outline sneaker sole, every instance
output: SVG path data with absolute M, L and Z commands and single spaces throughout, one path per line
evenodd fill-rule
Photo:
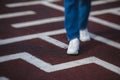
M 78 52 L 74 52 L 76 53 L 67 53 L 67 55 L 78 55 Z

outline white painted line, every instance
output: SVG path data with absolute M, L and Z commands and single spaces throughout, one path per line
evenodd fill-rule
M 28 35 L 16 37 L 5 39 L 1 39 L 0 41 L 0 45 L 5 45 L 13 43 L 19 42 L 32 39 L 37 38 L 37 35 L 35 34 L 31 35 Z
M 108 27 L 110 27 L 114 29 L 120 30 L 120 25 L 107 21 L 106 21 L 102 19 L 101 19 L 91 16 L 89 19 L 94 22 L 95 22 L 99 23 Z M 56 9 L 60 11 L 64 11 L 64 8 L 61 6 L 51 3 L 46 2 L 44 3 L 43 4 L 50 7 L 54 9 Z M 108 12 L 113 12 L 113 10 L 111 9 L 106 10 L 108 9 L 102 11 L 100 10 L 101 11 L 92 12 L 91 15 L 99 14 L 103 13 L 101 14 Z M 119 0 L 107 0 L 105 1 L 99 1 L 103 3 L 101 4 L 105 3 L 117 1 Z M 120 8 L 114 8 L 114 10 L 119 10 Z M 99 3 L 97 0 L 96 4 L 98 2 Z
M 94 59 L 94 63 L 109 70 L 115 73 L 118 73 L 120 76 L 120 67 L 116 66 L 112 64 L 102 60 L 98 58 L 94 57 L 95 61 Z
M 64 21 L 64 17 L 53 17 L 55 18 L 51 18 L 38 20 L 31 21 L 19 23 L 15 23 L 11 25 L 12 27 L 17 28 L 21 28 L 33 26 L 45 24 L 50 23 L 62 21 Z M 89 19 L 90 21 L 98 23 L 106 26 L 107 27 L 114 28 L 112 29 L 120 30 L 120 25 L 118 24 L 113 23 L 102 19 L 96 17 L 90 16 Z
M 42 5 L 48 6 L 48 7 L 59 10 L 60 11 L 64 11 L 64 7 L 56 4 L 47 2 L 43 2 Z M 112 2 L 115 2 L 119 0 L 108 0 L 102 1 L 98 0 L 100 1 L 92 1 L 92 4 L 93 6 L 98 5 L 104 4 Z M 105 12 L 107 10 L 106 8 Z M 110 10 L 112 10 L 111 8 Z M 99 12 L 101 12 L 100 10 Z
M 111 12 L 112 13 L 116 15 L 120 16 L 120 8 L 119 10 Z
M 90 16 L 89 19 L 91 21 L 104 25 L 107 27 L 109 27 L 113 29 L 120 30 L 120 25 L 107 21 L 96 17 Z
M 66 33 L 67 32 L 63 29 L 58 29 L 60 30 L 55 30 L 46 32 L 40 33 L 35 34 L 27 35 L 16 37 L 5 39 L 0 40 L 0 45 L 5 45 L 9 44 L 23 41 L 28 40 L 35 39 L 36 38 L 40 38 L 45 40 L 52 44 L 56 45 L 62 48 L 63 46 L 63 48 L 68 45 L 64 44 L 60 44 L 62 45 L 57 44 L 59 45 L 53 43 L 51 40 L 58 42 L 58 40 L 54 39 L 52 39 L 52 36 L 50 40 L 48 39 L 47 41 L 48 36 L 50 36 L 62 34 Z M 106 44 L 113 47 L 120 49 L 120 43 L 116 42 L 101 36 L 90 33 L 91 38 L 93 38 L 93 39 Z M 59 43 L 61 43 L 60 41 Z
M 13 3 L 6 4 L 6 7 L 12 8 L 16 7 L 20 7 L 27 6 L 36 5 L 41 4 L 41 1 L 28 1 L 30 2 L 25 2 Z
M 12 13 L 0 14 L 0 19 L 4 19 L 9 18 L 17 17 L 29 15 L 32 15 L 37 14 L 33 11 L 24 11 L 20 12 L 16 12 Z
M 43 70 L 47 68 L 47 67 L 51 67 L 51 64 L 48 63 L 42 60 L 37 58 L 38 57 L 33 56 L 30 54 L 26 52 L 21 52 L 23 53 L 12 54 L 14 55 L 8 55 L 0 57 L 0 63 L 12 60 L 21 59 L 39 68 L 39 69 L 43 69 Z
M 94 16 L 95 15 L 99 15 L 109 13 L 115 12 L 120 10 L 120 7 L 116 7 L 118 8 L 113 8 L 100 10 L 94 11 L 93 11 L 89 14 Z
M 91 16 L 90 19 L 90 20 L 101 24 L 115 29 L 120 30 L 120 25 L 106 21 L 98 18 L 94 17 Z M 46 6 L 50 7 L 54 9 L 56 9 L 60 11 L 64 11 L 64 7 L 51 3 L 45 2 L 43 4 Z M 91 15 L 93 15 L 97 14 L 101 14 L 102 12 L 102 14 L 108 12 L 113 12 L 113 9 L 109 9 L 107 10 L 108 9 L 104 10 L 100 11 L 102 10 L 94 12 L 91 13 Z M 117 1 L 119 0 L 107 0 L 105 1 L 99 1 L 103 3 L 101 4 L 105 3 Z M 119 10 L 120 8 L 114 8 L 114 10 Z M 99 3 L 97 0 L 96 3 Z
M 19 39 L 19 37 L 11 39 L 13 40 L 7 39 L 9 40 L 4 40 L 0 41 L 1 45 L 3 45 L 7 43 L 7 44 L 21 41 L 30 39 L 37 38 L 37 37 L 38 36 L 42 34 L 37 34 L 37 36 L 36 35 L 35 33 L 34 35 L 26 36 L 21 36 L 25 39 L 23 39 L 20 37 L 22 39 Z M 90 20 L 104 25 L 111 26 L 113 29 L 115 26 L 115 30 L 117 28 L 118 31 L 119 29 L 119 25 L 114 24 L 100 19 L 94 17 L 90 17 Z M 106 38 L 102 38 L 102 40 L 98 39 L 98 41 L 102 42 L 115 47 L 118 48 L 119 48 L 119 43 L 115 42 L 110 40 L 108 44 L 108 41 L 107 43 L 105 42 Z M 58 22 L 60 18 L 60 20 L 61 21 L 65 19 L 63 17 L 59 17 L 59 18 L 55 18 L 55 20 L 53 17 L 52 20 L 49 20 L 45 19 L 41 21 L 41 23 L 38 22 L 37 25 L 39 24 L 43 24 L 44 22 L 44 24 L 56 21 L 56 19 L 59 19 L 58 20 Z M 44 2 L 44 5 L 48 6 L 47 5 L 50 7 L 51 6 L 53 8 L 57 8 L 55 9 L 63 11 L 63 7 L 55 5 L 55 4 Z M 61 34 L 66 32 L 64 30 L 60 31 L 58 29 L 58 33 L 55 32 L 57 31 L 51 32 L 53 31 L 42 33 L 44 35 L 50 35 L 48 36 L 52 35 L 56 35 L 60 33 Z M 105 10 L 100 13 L 100 11 L 95 13 L 96 12 L 92 13 L 92 14 L 96 15 L 94 14 L 102 14 L 110 11 L 113 9 L 111 9 L 107 11 Z M 120 8 L 116 8 L 113 10 L 117 10 Z M 29 22 L 28 24 L 25 24 L 29 26 L 30 26 Z M 21 27 L 19 26 L 15 26 L 14 24 L 14 27 Z M 108 38 L 107 41 L 109 40 Z M 36 37 L 34 37 L 35 35 Z M 25 37 L 27 38 L 24 38 Z
M 59 30 L 55 30 L 46 32 L 40 33 L 43 35 L 50 36 L 62 34 L 66 33 L 66 30 L 64 29 L 57 29 Z
M 120 30 L 120 25 L 114 23 L 101 19 L 91 16 L 89 19 L 90 20 L 97 23 L 101 24 L 114 29 Z M 43 4 L 52 8 L 62 11 L 64 11 L 64 8 L 63 7 L 52 3 L 44 2 Z M 98 13 L 97 11 L 92 13 L 90 14 L 93 15 L 100 13 L 99 14 L 108 12 L 108 11 L 112 12 L 112 9 L 108 9 L 107 11 L 103 10 L 102 12 L 99 11 Z M 104 1 L 105 3 L 113 1 L 112 2 L 115 0 L 110 0 L 108 1 Z M 119 10 L 120 8 L 114 8 L 114 10 Z M 116 0 L 116 1 L 117 1 L 118 0 Z
M 18 23 L 12 24 L 12 27 L 17 28 L 27 27 L 31 26 L 44 24 L 49 23 L 51 23 L 55 21 L 57 22 L 60 21 L 64 21 L 64 18 L 62 17 L 58 17 L 54 18 L 45 19 L 33 21 L 28 22 L 30 21 L 22 23 Z M 114 23 L 101 19 L 91 16 L 89 19 L 90 20 L 97 23 L 104 25 L 108 27 L 110 27 L 114 29 L 120 30 L 120 25 Z M 45 5 L 58 10 L 63 11 L 63 7 L 52 3 L 44 2 L 43 1 L 43 5 Z M 111 13 L 112 9 L 107 9 L 109 10 L 104 10 L 100 11 L 102 10 L 93 12 L 92 11 L 91 15 L 96 15 L 105 13 L 110 11 Z M 114 8 L 114 10 L 119 10 L 120 8 Z
M 55 30 L 41 33 L 33 34 L 21 36 L 11 38 L 5 39 L 1 39 L 0 41 L 0 45 L 5 45 L 9 44 L 23 41 L 27 40 L 36 39 L 34 38 L 39 38 L 39 36 L 44 35 L 46 36 L 47 34 L 52 35 L 53 35 L 57 34 L 55 35 L 60 34 L 66 31 L 63 29 L 58 29 L 60 30 Z
M 51 8 L 64 12 L 64 7 L 56 4 L 47 2 L 43 2 L 42 5 L 46 6 L 50 8 Z
M 107 13 L 111 13 L 115 11 L 116 10 L 120 10 L 120 7 L 116 8 L 112 8 L 103 10 L 96 11 L 93 11 L 89 14 L 92 15 L 98 15 Z M 56 4 L 47 2 L 44 2 L 41 4 L 50 8 L 51 8 L 64 12 L 64 7 Z M 104 1 L 93 1 L 92 4 L 95 5 L 105 4 L 106 3 L 118 1 L 119 0 L 108 0 Z
M 42 60 L 26 52 L 22 52 L 20 53 L 13 54 L 11 55 L 1 56 L 0 59 L 0 63 L 1 63 L 12 60 L 21 59 L 27 62 L 28 63 L 29 63 L 34 66 L 46 72 L 48 72 L 48 73 L 62 70 L 76 67 L 88 64 L 94 63 L 102 67 L 115 73 L 120 75 L 120 67 L 117 66 L 102 60 L 93 56 L 92 57 L 88 57 L 83 59 L 76 60 L 63 63 L 53 65 Z
M 12 8 L 19 7 L 29 6 L 42 4 L 42 3 L 46 1 L 47 2 L 56 2 L 61 0 L 44 0 L 42 1 L 32 1 L 22 2 L 12 3 L 6 4 L 6 7 Z
M 118 1 L 120 0 L 97 0 L 92 2 L 92 6 L 95 6 L 105 4 Z
M 64 21 L 64 17 L 51 17 L 53 18 L 42 19 L 38 20 L 30 21 L 19 23 L 15 23 L 11 25 L 12 27 L 17 28 L 21 28 L 33 26 L 45 24 L 50 23 L 57 22 Z
M 90 33 L 91 38 L 95 40 L 106 44 L 114 47 L 120 49 L 120 43 L 113 41 L 109 39 L 105 38 L 101 36 L 100 36 Z
M 115 11 L 116 10 L 120 10 L 120 7 L 116 8 L 112 8 L 103 10 L 96 11 L 93 11 L 89 14 L 94 15 L 98 15 L 107 13 L 111 13 Z M 65 12 L 64 11 L 64 7 L 56 4 L 47 2 L 44 2 L 41 4 L 51 8 L 61 11 Z M 92 5 L 96 5 L 105 4 L 111 2 L 115 2 L 120 0 L 108 0 L 102 1 L 98 0 L 100 1 L 92 1 Z
M 51 35 L 53 33 L 56 35 L 54 32 L 58 33 L 60 32 L 60 34 L 62 30 L 57 30 L 59 31 L 53 31 L 53 32 L 49 31 L 51 32 L 41 33 L 35 34 L 23 36 L 19 37 L 11 38 L 3 40 L 0 40 L 0 45 L 5 45 L 18 42 L 29 40 L 37 38 L 39 38 L 48 42 L 52 44 L 61 48 L 62 48 L 66 49 L 68 45 L 60 41 L 48 36 L 42 34 L 47 34 Z
M 92 64 L 93 63 L 93 59 L 92 61 L 93 57 L 88 57 L 86 58 L 85 58 L 77 60 L 67 62 L 54 65 L 52 65 L 50 69 L 49 67 L 46 71 L 47 72 L 53 72 L 67 69 L 72 68 L 74 68 L 80 66 L 87 65 L 88 64 Z
M 36 5 L 44 3 L 46 1 L 47 2 L 51 2 L 62 1 L 60 0 L 45 0 L 43 1 L 32 1 L 22 2 L 12 3 L 6 4 L 6 7 L 12 8 L 16 7 L 20 7 L 27 6 Z M 106 0 L 104 1 L 92 1 L 92 6 L 100 5 L 109 3 L 118 1 L 120 0 Z
M 40 36 L 39 37 L 39 38 L 48 42 L 52 44 L 61 48 L 67 49 L 68 45 L 60 41 L 48 36 L 42 35 Z
M 0 76 L 0 80 L 11 80 L 7 78 L 8 77 Z

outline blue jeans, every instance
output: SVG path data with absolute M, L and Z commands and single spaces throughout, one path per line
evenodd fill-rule
M 65 11 L 64 16 L 65 14 L 65 28 L 67 32 L 67 36 L 68 40 L 71 40 L 75 38 L 79 38 L 80 36 L 78 35 L 80 35 L 79 31 L 87 28 L 89 14 L 91 5 L 91 0 L 64 0 Z

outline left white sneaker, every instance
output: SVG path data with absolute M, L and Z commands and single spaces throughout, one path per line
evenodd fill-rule
M 90 37 L 89 33 L 87 29 L 83 30 L 80 30 L 80 40 L 84 42 L 86 41 L 90 41 Z
M 72 40 L 69 42 L 68 50 L 67 48 L 67 54 L 73 55 L 77 55 L 78 53 L 79 48 L 80 44 L 80 42 L 78 38 L 76 38 Z

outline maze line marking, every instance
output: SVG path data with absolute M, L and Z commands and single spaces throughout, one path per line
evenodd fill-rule
M 60 11 L 64 11 L 64 7 L 61 6 L 56 4 L 47 2 L 43 2 L 42 5 L 55 9 Z M 107 0 L 105 1 L 94 1 L 92 2 L 92 6 L 101 5 L 102 4 L 106 4 L 111 2 L 115 2 L 119 0 Z
M 7 78 L 8 77 L 0 76 L 0 80 L 11 80 Z
M 94 57 L 95 56 L 85 58 L 83 59 L 76 60 L 63 63 L 53 65 L 42 60 L 26 52 L 23 52 L 14 54 L 10 55 L 2 56 L 0 58 L 0 63 L 2 63 L 8 61 L 19 59 L 21 59 L 27 62 L 28 63 L 29 63 L 42 70 L 49 73 L 52 72 L 58 71 L 62 70 L 76 67 L 88 64 L 92 64 L 93 63 L 98 65 L 102 67 L 115 73 L 120 75 L 120 67 L 114 65 L 98 58 Z
M 66 48 L 67 44 L 64 43 L 55 39 L 52 39 L 52 36 L 51 38 L 47 36 L 51 36 L 65 33 L 67 32 L 63 29 L 59 29 L 61 30 L 48 31 L 48 32 L 39 33 L 35 34 L 27 35 L 16 37 L 5 39 L 0 40 L 0 45 L 5 45 L 17 42 L 26 41 L 24 40 L 29 40 L 33 39 L 38 38 L 42 39 L 50 43 L 56 45 L 54 46 L 59 46 L 61 48 Z M 106 44 L 116 48 L 120 49 L 120 43 L 116 42 L 111 40 L 97 35 L 90 33 L 91 34 L 91 38 L 93 38 L 93 39 Z M 52 42 L 53 41 L 58 42 L 56 44 Z M 49 38 L 51 39 L 46 39 Z
M 47 33 L 49 35 L 50 33 L 51 35 L 54 34 L 55 35 L 57 33 L 58 34 L 65 32 L 64 29 L 60 29 L 60 30 L 48 31 L 49 32 L 37 33 L 37 34 L 30 34 L 30 35 L 18 36 L 19 37 L 7 38 L 7 39 L 2 39 L 0 40 L 0 45 L 7 45 L 7 44 L 15 43 L 15 42 L 21 42 L 21 41 L 25 41 L 25 40 L 31 40 L 31 39 L 39 38 L 40 35 L 46 35 L 47 36 Z M 55 33 L 56 32 L 56 33 Z M 57 32 L 58 32 L 58 33 Z
M 120 10 L 120 9 L 117 11 L 112 12 L 112 14 L 114 14 L 120 16 L 120 11 L 119 13 Z
M 119 75 L 120 75 L 120 67 L 112 64 L 100 59 L 93 56 L 82 59 L 77 60 L 63 63 L 53 65 L 42 60 L 26 52 L 23 52 L 14 54 L 10 55 L 2 56 L 0 58 L 0 63 L 13 60 L 20 59 L 24 60 L 25 61 L 46 72 L 53 72 L 66 69 L 72 68 L 88 64 L 92 64 L 93 63 L 98 65 Z M 22 41 L 27 40 L 33 39 L 35 38 L 39 38 L 48 42 L 59 47 L 64 48 L 66 48 L 64 47 L 68 45 L 64 43 L 49 36 L 51 35 L 55 35 L 63 33 L 65 33 L 65 30 L 63 29 L 60 30 L 56 30 L 52 32 L 52 31 L 41 33 L 36 34 L 28 35 L 17 37 L 5 39 L 0 39 L 0 45 L 4 45 L 8 44 Z M 90 33 L 91 37 L 96 40 L 104 43 L 117 48 L 120 49 L 120 43 L 118 43 L 103 37 Z M 24 4 L 18 3 L 17 6 L 15 5 L 17 4 L 12 5 L 12 7 L 16 7 L 26 6 L 40 4 L 48 6 L 52 8 L 57 9 L 63 11 L 64 11 L 63 7 L 61 7 L 55 4 L 46 2 L 42 1 L 44 2 L 36 3 L 30 3 Z M 90 21 L 91 20 L 95 21 L 93 20 L 98 19 L 96 20 L 100 22 L 100 24 L 101 24 L 109 26 L 109 25 L 107 24 L 111 22 L 104 22 L 104 20 L 98 18 L 90 17 Z M 103 4 L 110 2 L 112 2 L 113 0 L 108 0 L 110 1 L 99 1 L 91 5 L 99 5 L 105 3 Z M 55 21 L 55 19 L 52 19 L 54 20 L 50 22 L 46 20 L 41 21 L 41 24 L 40 22 L 39 25 L 42 24 L 50 23 Z M 117 25 L 113 23 L 111 23 L 113 28 L 114 27 L 117 26 L 117 28 L 115 29 L 119 30 L 119 25 Z M 62 17 L 61 16 L 59 20 L 58 18 L 58 21 L 62 21 L 65 19 Z M 118 14 L 119 16 L 119 13 L 117 12 L 112 14 Z M 56 0 L 48 0 L 51 1 L 58 1 Z M 11 6 L 9 5 L 5 5 L 9 7 Z M 53 32 L 57 32 L 58 33 L 53 33 Z M 119 1 L 118 0 L 114 0 L 115 1 Z M 38 24 L 38 23 L 34 23 L 37 24 Z M 47 33 L 52 33 L 50 34 Z M 100 21 L 101 20 L 103 21 Z M 60 32 L 61 31 L 63 32 Z M 53 43 L 54 42 L 56 43 Z
M 6 7 L 12 8 L 17 7 L 29 6 L 41 4 L 45 2 L 45 1 L 48 2 L 53 2 L 62 1 L 60 0 L 46 0 L 42 1 L 32 1 L 22 2 L 12 3 L 6 4 Z M 94 1 L 92 2 L 92 6 L 101 5 L 101 4 L 105 4 L 118 1 L 120 0 L 106 0 L 104 1 Z
M 0 19 L 4 19 L 9 18 L 17 17 L 29 15 L 32 15 L 37 14 L 33 11 L 24 11 L 20 12 L 16 12 L 12 13 L 0 14 Z
M 15 28 L 20 28 L 33 26 L 45 24 L 50 23 L 57 22 L 64 21 L 64 17 L 51 17 L 53 18 L 42 19 L 38 20 L 30 21 L 19 23 L 12 24 L 11 26 Z
M 50 37 L 48 36 L 43 35 L 39 36 L 39 38 L 52 44 L 61 48 L 67 49 L 68 45 L 60 41 Z
M 106 26 L 117 30 L 120 30 L 120 25 L 107 21 L 102 19 L 91 16 L 90 15 L 89 20 L 91 20 L 92 21 Z M 64 7 L 58 5 L 53 3 L 46 2 L 42 3 L 46 6 L 50 7 L 51 8 L 56 9 L 60 11 L 64 11 Z M 106 8 L 106 12 L 104 9 L 101 13 L 100 11 L 102 10 L 98 11 L 95 11 L 91 12 L 91 15 L 95 15 L 99 13 L 99 14 L 102 13 L 111 12 L 111 13 L 115 10 L 119 10 L 120 8 L 114 8 L 114 10 L 112 9 L 107 10 Z
M 90 33 L 91 38 L 95 40 L 106 44 L 110 46 L 112 46 L 116 48 L 120 49 L 120 43 L 118 43 L 109 39 L 105 38 L 101 36 Z
M 61 17 L 56 17 L 44 19 L 37 20 L 24 22 L 20 23 L 17 23 L 11 24 L 12 27 L 17 28 L 21 28 L 33 26 L 45 24 L 50 23 L 57 22 L 64 21 L 64 17 L 63 16 Z M 91 16 L 89 18 L 90 21 L 95 22 L 99 24 L 105 25 L 107 27 L 114 28 L 112 29 L 120 30 L 120 25 L 119 25 L 115 23 L 110 22 L 102 19 Z
M 105 25 L 111 26 L 110 27 L 118 30 L 120 30 L 120 25 L 114 23 L 108 22 L 110 21 L 106 21 L 102 19 L 101 19 L 91 16 L 90 17 L 91 22 L 92 21 L 96 21 L 94 19 L 98 20 L 95 22 Z M 111 13 L 115 11 L 116 13 L 116 10 L 120 10 L 120 7 L 116 8 L 106 9 L 104 10 L 94 11 L 89 14 L 94 15 L 96 15 L 108 13 Z M 43 4 L 46 6 L 50 7 L 54 9 L 56 9 L 60 11 L 64 11 L 64 7 L 51 3 L 45 2 Z M 111 0 L 111 1 L 112 1 L 113 0 Z M 110 24 L 111 25 L 109 25 L 109 24 Z M 116 28 L 114 28 L 114 27 L 115 27 Z
M 6 4 L 6 7 L 13 8 L 18 7 L 29 6 L 41 4 L 46 1 L 47 2 L 56 2 L 61 0 L 45 0 L 43 1 L 32 1 L 22 2 L 12 3 Z
M 118 1 L 120 0 L 100 0 L 98 1 L 93 1 L 92 4 L 94 6 L 98 5 L 105 4 Z
M 35 25 L 39 25 L 47 23 L 51 23 L 56 21 L 56 22 L 60 21 L 64 21 L 64 18 L 62 17 L 58 17 L 58 20 L 57 17 L 53 18 L 51 18 L 39 20 L 30 21 L 21 23 L 15 23 L 11 25 L 12 27 L 17 28 L 29 27 Z M 101 24 L 114 29 L 120 30 L 120 25 L 107 21 L 102 19 L 91 16 L 90 15 L 89 20 L 90 20 L 97 23 Z M 50 7 L 54 9 L 61 10 L 59 11 L 64 11 L 64 8 L 63 7 L 52 3 L 46 2 L 44 0 L 43 5 L 44 5 L 48 7 Z M 91 15 L 96 15 L 105 13 L 109 12 L 108 13 L 112 12 L 111 13 L 116 10 L 120 10 L 120 6 L 119 8 L 115 8 L 113 9 L 114 8 L 111 9 L 106 10 L 108 9 L 104 10 L 103 10 L 91 12 Z
M 56 4 L 47 2 L 43 2 L 42 5 L 46 6 L 50 8 L 51 8 L 64 12 L 64 7 Z
M 90 21 L 98 23 L 106 26 L 107 27 L 114 28 L 112 29 L 120 30 L 120 25 L 107 21 L 96 17 L 90 16 L 89 19 Z
M 89 14 L 93 16 L 95 15 L 99 15 L 109 13 L 110 13 L 114 14 L 112 13 L 120 10 L 120 7 L 116 7 L 116 8 L 105 9 L 101 10 L 93 11 Z
M 40 20 L 28 21 L 29 22 L 16 23 L 11 25 L 12 27 L 17 28 L 30 27 L 31 26 L 44 24 L 49 23 L 61 21 L 64 21 L 64 17 L 63 16 L 61 17 L 57 17 L 45 19 Z M 100 24 L 101 24 L 114 29 L 119 30 L 120 30 L 120 25 L 107 21 L 102 19 L 91 16 L 90 15 L 89 20 Z M 116 8 L 109 9 L 107 10 L 108 9 L 104 10 L 96 11 L 91 12 L 91 15 L 97 15 L 107 13 L 107 12 L 110 13 L 114 12 L 116 10 L 120 10 L 120 7 Z M 65 11 L 63 10 L 64 8 L 63 7 L 52 3 L 44 2 L 43 4 L 49 7 L 62 11 Z

